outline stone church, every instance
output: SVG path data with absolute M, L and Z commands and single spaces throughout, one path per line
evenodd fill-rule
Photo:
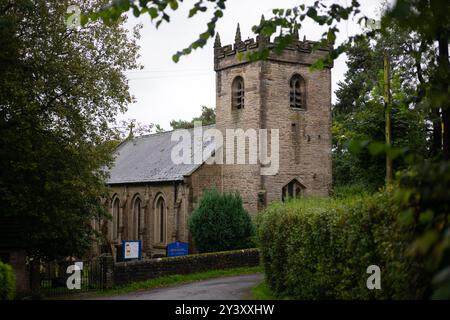
M 312 52 L 313 42 L 303 39 L 294 41 L 280 54 L 273 53 L 274 42 L 263 36 L 243 41 L 238 26 L 234 44 L 222 46 L 219 34 L 214 41 L 214 69 L 216 73 L 216 128 L 225 134 L 226 129 L 267 129 L 268 133 L 275 129 L 279 131 L 279 161 L 277 174 L 271 175 L 261 175 L 264 165 L 260 163 L 254 164 L 174 164 L 171 158 L 171 151 L 176 143 L 172 141 L 170 132 L 147 135 L 124 141 L 117 149 L 115 162 L 111 170 L 109 179 L 110 197 L 106 203 L 113 217 L 105 229 L 112 248 L 120 244 L 122 240 L 141 240 L 144 258 L 164 256 L 167 243 L 175 241 L 191 242 L 186 222 L 202 195 L 203 191 L 214 187 L 221 191 L 239 191 L 246 209 L 253 215 L 272 202 L 285 201 L 288 197 L 329 195 L 332 181 L 331 154 L 331 65 L 320 71 L 308 72 L 308 67 L 327 52 L 326 47 Z M 242 57 L 261 48 L 269 48 L 269 58 L 261 61 L 249 61 Z

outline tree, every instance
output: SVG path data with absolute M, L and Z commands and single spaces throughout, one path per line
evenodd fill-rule
M 194 123 L 197 122 L 201 122 L 203 126 L 204 125 L 208 125 L 215 124 L 215 112 L 214 108 L 210 108 L 205 106 L 202 106 L 202 112 L 200 116 L 194 118 L 190 121 L 182 120 L 172 120 L 170 123 L 172 129 L 189 129 L 194 127 Z
M 201 252 L 211 252 L 245 248 L 253 245 L 251 238 L 254 233 L 253 225 L 250 216 L 244 208 L 240 195 L 236 193 L 221 193 L 215 189 L 209 191 L 205 191 L 197 207 L 192 213 L 188 223 L 189 231 L 192 235 L 193 241 L 197 249 Z
M 383 89 L 384 84 L 383 73 L 383 56 L 385 48 L 390 49 L 392 64 L 392 143 L 394 147 L 427 157 L 428 153 L 427 142 L 430 136 L 428 132 L 426 119 L 429 114 L 423 106 L 424 100 L 420 101 L 414 98 L 417 93 L 413 84 L 416 80 L 410 74 L 403 71 L 410 68 L 412 62 L 407 54 L 396 43 L 403 44 L 411 41 L 409 34 L 396 33 L 397 39 L 387 46 L 387 38 L 380 37 L 372 44 L 366 39 L 358 40 L 348 51 L 348 69 L 345 75 L 345 80 L 338 84 L 339 88 L 336 92 L 338 100 L 333 107 L 333 171 L 335 187 L 354 185 L 360 185 L 368 191 L 374 191 L 383 185 L 385 173 L 384 159 L 382 155 L 372 155 L 369 150 L 355 154 L 350 151 L 350 140 L 384 142 L 384 129 L 385 123 Z M 402 159 L 398 159 L 393 162 L 395 170 L 404 169 L 408 164 Z
M 433 113 L 441 119 L 434 125 L 440 127 L 438 123 L 442 123 L 443 131 L 443 158 L 450 161 L 450 73 L 449 56 L 448 47 L 450 32 L 450 2 L 443 0 L 415 0 L 411 1 L 399 0 L 392 10 L 388 11 L 386 17 L 387 23 L 395 23 L 402 29 L 417 33 L 426 45 L 430 45 L 435 42 L 438 42 L 437 66 L 430 78 L 431 82 L 430 90 L 427 95 L 430 100 Z
M 106 3 L 88 0 L 64 1 L 20 0 L 11 2 L 2 0 L 0 4 L 1 45 L 0 62 L 0 195 L 1 202 L 0 215 L 19 222 L 22 232 L 17 236 L 30 255 L 46 259 L 50 259 L 72 255 L 80 257 L 98 236 L 91 226 L 93 220 L 108 217 L 100 198 L 106 196 L 105 169 L 112 161 L 112 145 L 108 143 L 113 133 L 109 126 L 119 111 L 123 111 L 132 100 L 123 70 L 137 68 L 139 25 L 130 38 L 123 25 L 124 19 L 119 19 L 107 26 L 100 22 L 75 29 L 66 27 L 64 19 L 69 4 L 76 4 L 83 10 L 98 8 Z
M 385 143 L 390 146 L 392 143 L 391 135 L 392 137 L 391 114 L 391 103 L 390 80 L 391 82 L 390 76 L 391 72 L 390 67 L 390 58 L 387 48 L 384 51 L 384 75 L 383 80 L 384 88 L 383 92 L 384 100 L 385 122 Z M 392 184 L 393 175 L 393 171 L 392 160 L 389 154 L 386 154 L 386 185 Z

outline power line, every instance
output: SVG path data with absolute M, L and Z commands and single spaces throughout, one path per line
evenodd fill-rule
M 153 70 L 133 70 L 125 71 L 125 73 L 135 73 L 139 74 L 146 73 L 175 73 L 194 72 L 206 72 L 213 71 L 210 69 L 205 68 L 201 69 L 185 69 L 175 70 L 177 69 L 171 70 L 167 69 Z
M 186 74 L 182 75 L 178 74 L 179 75 L 174 74 L 176 75 L 167 75 L 142 77 L 128 77 L 128 80 L 141 80 L 156 79 L 175 78 L 182 78 L 197 77 L 201 77 L 214 76 L 211 74 Z

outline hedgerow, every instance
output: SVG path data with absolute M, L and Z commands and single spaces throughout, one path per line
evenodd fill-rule
M 341 199 L 303 199 L 293 200 L 285 204 L 274 204 L 257 217 L 257 233 L 268 286 L 277 296 L 287 296 L 298 299 L 413 299 L 423 297 L 425 286 L 425 278 L 420 262 L 405 252 L 413 237 L 412 227 L 403 227 L 397 222 L 400 209 L 386 192 L 373 195 Z M 378 265 L 381 270 L 381 290 L 369 290 L 366 283 L 368 276 L 367 267 L 371 265 Z

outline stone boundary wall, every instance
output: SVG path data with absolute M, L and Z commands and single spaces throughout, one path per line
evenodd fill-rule
M 136 261 L 115 263 L 112 275 L 112 279 L 113 285 L 118 286 L 134 282 L 143 281 L 163 276 L 179 274 L 188 274 L 208 271 L 213 270 L 225 269 L 241 267 L 251 267 L 260 265 L 259 253 L 258 249 L 245 249 L 213 253 L 197 254 L 179 257 L 152 259 Z

